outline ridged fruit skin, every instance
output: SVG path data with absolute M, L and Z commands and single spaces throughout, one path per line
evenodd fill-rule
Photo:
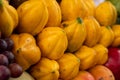
M 8 2 L 4 0 L 0 0 L 0 30 L 2 34 L 2 37 L 9 37 L 12 33 L 14 29 L 15 29 L 18 24 L 18 16 L 17 12 L 15 8 L 8 4 Z
M 26 1 L 20 5 L 17 9 L 17 10 L 19 17 L 19 24 L 16 30 L 18 31 L 16 32 L 23 33 L 29 33 L 33 35 L 34 36 L 38 34 L 38 33 L 42 31 L 42 30 L 45 26 L 48 20 L 48 16 L 49 16 L 47 8 L 48 7 L 44 4 L 45 3 L 40 0 L 33 0 L 35 1 L 31 0 L 27 0 L 29 1 Z
M 110 26 L 114 24 L 115 24 L 115 23 L 117 19 L 117 11 L 114 5 L 109 1 L 104 1 L 104 2 L 98 5 L 95 10 L 95 17 L 100 24 L 100 25 L 105 26 Z
M 86 29 L 87 36 L 86 37 L 84 44 L 90 47 L 91 47 L 97 44 L 100 38 L 100 25 L 96 19 L 94 17 L 90 16 L 85 18 L 84 17 L 84 21 Z
M 112 43 L 114 40 L 114 33 L 111 27 L 109 26 L 101 26 L 100 29 L 101 36 L 98 42 L 100 44 L 104 45 L 105 47 L 109 47 Z
M 94 0 L 83 0 L 84 3 L 86 7 L 86 10 L 85 17 L 90 16 L 94 16 L 95 9 L 95 5 Z
M 80 66 L 80 70 L 86 70 L 94 66 L 95 64 L 96 66 L 96 55 L 97 55 L 95 50 L 92 48 L 85 45 L 83 45 L 79 50 L 74 53 L 76 57 L 77 56 L 80 60 L 81 61 Z
M 60 58 L 64 53 L 67 48 L 68 44 L 67 36 L 65 32 L 62 28 L 58 27 L 47 27 L 43 29 L 41 33 L 38 34 L 37 39 L 37 43 L 40 49 L 41 49 L 42 55 L 44 57 L 46 57 L 50 59 L 56 60 Z
M 48 20 L 46 24 L 46 27 L 55 27 L 60 26 L 60 25 L 62 18 L 61 10 L 59 5 L 56 0 L 43 0 L 43 3 L 44 1 L 47 7 L 49 16 L 48 19 Z
M 115 7 L 117 11 L 118 16 L 120 16 L 120 1 L 118 0 L 107 0 L 105 1 L 110 1 Z
M 30 73 L 35 79 L 36 80 L 58 80 L 59 76 L 59 63 L 58 65 L 57 61 L 46 58 L 44 58 L 42 57 L 40 61 L 38 63 L 31 67 L 30 72 Z
M 114 34 L 114 39 L 111 45 L 111 46 L 116 47 L 120 46 L 120 25 L 118 24 L 114 25 L 112 25 L 112 30 Z
M 86 37 L 86 28 L 84 24 L 84 23 L 81 18 L 77 17 L 79 18 L 77 18 L 74 20 L 68 21 L 64 21 L 62 24 L 63 29 L 64 29 L 67 35 L 68 40 L 68 44 L 67 51 L 72 52 L 74 52 L 78 50 L 82 45 L 83 44 Z
M 74 54 L 70 53 L 64 53 L 64 55 L 58 60 L 57 61 L 60 67 L 59 72 L 60 70 L 60 79 L 67 80 L 71 80 L 72 79 L 78 74 L 79 70 L 80 63 L 80 59 L 75 56 Z
M 85 18 L 87 16 L 94 16 L 95 6 L 94 1 L 92 0 L 68 0 L 70 1 L 66 0 L 61 0 L 60 4 L 62 15 L 62 17 L 63 21 L 70 20 L 78 18 L 76 17 Z M 68 5 L 70 6 L 67 6 Z
M 101 44 L 97 44 L 93 47 L 92 47 L 96 52 L 96 63 L 97 65 L 100 64 L 102 65 L 106 63 L 108 59 L 108 48 L 104 46 Z
M 78 17 L 84 18 L 86 13 L 86 6 L 83 1 L 84 0 L 68 0 L 70 1 L 66 0 L 62 0 L 60 4 L 62 15 L 62 17 L 63 21 L 76 19 Z
M 40 60 L 41 56 L 41 52 L 39 48 L 36 43 L 35 38 L 30 34 L 26 33 L 23 33 L 19 34 L 13 34 L 9 37 L 13 40 L 14 44 L 12 51 L 15 56 L 15 59 L 16 63 L 17 63 L 22 67 L 24 71 L 26 70 L 32 65 L 36 63 Z

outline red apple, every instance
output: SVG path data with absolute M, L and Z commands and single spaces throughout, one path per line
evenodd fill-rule
M 105 64 L 105 66 L 109 68 L 113 73 L 115 77 L 115 80 L 120 80 L 120 48 L 119 48 L 112 47 L 108 48 L 108 57 L 109 55 L 108 60 Z
M 86 71 L 79 71 L 78 75 L 72 80 L 95 80 L 91 73 L 90 73 Z

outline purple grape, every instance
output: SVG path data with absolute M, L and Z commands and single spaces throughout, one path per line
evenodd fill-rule
M 7 45 L 7 50 L 11 50 L 12 49 L 14 44 L 13 40 L 9 38 L 5 38 L 4 40 L 6 41 Z
M 14 59 L 15 57 L 11 51 L 5 51 L 1 54 L 4 54 L 6 57 L 7 55 L 7 57 L 9 61 L 9 63 L 15 62 L 14 61 Z
M 0 51 L 5 51 L 7 48 L 7 44 L 5 40 L 1 39 L 0 40 Z
M 5 65 L 6 67 L 9 63 L 8 59 L 5 55 L 1 54 L 0 55 L 0 65 Z
M 23 72 L 22 67 L 16 63 L 11 63 L 10 65 L 9 63 L 9 68 L 11 73 L 11 77 L 16 78 L 20 76 Z
M 6 66 L 0 65 L 0 80 L 8 80 L 9 79 L 11 74 L 10 71 Z

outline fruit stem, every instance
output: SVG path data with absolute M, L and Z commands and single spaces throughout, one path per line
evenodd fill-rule
M 111 27 L 109 26 L 105 26 L 108 28 L 106 29 L 111 29 Z
M 81 25 L 82 21 L 82 20 L 79 16 L 77 19 L 78 23 L 80 23 Z

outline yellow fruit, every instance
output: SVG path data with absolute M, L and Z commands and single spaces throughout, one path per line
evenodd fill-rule
M 51 26 L 49 27 L 53 27 L 56 26 L 54 27 L 60 26 L 61 21 L 62 19 L 61 10 L 59 5 L 56 0 L 43 0 L 46 4 L 48 10 L 49 18 L 48 16 L 48 21 L 46 25 L 47 27 Z
M 117 15 L 117 11 L 115 7 L 111 2 L 107 1 L 103 2 L 97 6 L 97 8 L 95 10 L 95 17 L 98 21 L 100 24 L 100 25 L 104 26 L 108 26 L 113 25 L 116 21 Z
M 66 0 L 62 0 L 60 4 L 62 15 L 63 22 L 65 19 L 65 21 L 68 20 L 72 20 L 77 18 L 78 17 L 84 18 L 86 13 L 86 7 L 84 2 L 82 1 L 84 0 L 68 0 L 70 1 Z
M 94 16 L 95 5 L 93 0 L 68 0 L 70 1 L 66 0 L 61 0 L 60 4 L 62 15 L 63 22 L 65 19 L 65 21 L 68 20 L 76 19 L 78 17 L 83 18 L 87 16 Z
M 44 28 L 42 32 L 38 34 L 37 39 L 37 43 L 40 49 L 41 49 L 42 55 L 42 56 L 46 57 L 50 59 L 54 59 L 55 60 L 60 58 L 64 53 L 67 48 L 68 44 L 68 42 L 67 37 L 65 32 L 62 28 L 58 27 L 47 27 L 45 28 Z
M 104 46 L 102 44 L 98 44 L 93 47 L 93 48 L 96 52 L 96 63 L 99 64 L 104 64 L 108 59 L 108 49 Z
M 17 12 L 15 8 L 8 4 L 8 2 L 4 0 L 0 0 L 0 30 L 2 34 L 3 37 L 9 37 L 12 33 L 15 28 L 18 24 L 18 16 Z
M 114 39 L 114 35 L 113 31 L 110 26 L 101 26 L 100 29 L 101 33 L 100 31 L 101 35 L 101 36 L 98 43 L 104 45 L 106 47 L 110 46 L 112 43 Z
M 66 21 L 62 23 L 62 26 L 65 31 L 67 35 L 68 40 L 68 44 L 67 51 L 72 52 L 74 52 L 79 49 L 82 45 L 86 37 L 86 29 L 84 23 L 81 18 L 78 17 L 77 19 L 69 21 Z
M 97 44 L 100 38 L 100 25 L 96 19 L 94 17 L 90 16 L 85 18 L 84 17 L 84 21 L 86 29 L 87 34 L 84 44 L 90 47 L 91 47 Z
M 45 26 L 48 20 L 48 16 L 49 16 L 48 12 L 47 7 L 41 0 L 33 0 L 35 1 L 31 0 L 27 0 L 29 1 L 26 1 L 20 5 L 17 9 L 17 10 L 19 17 L 19 24 L 17 28 L 17 30 L 19 33 L 23 33 L 23 32 L 32 34 L 34 36 L 38 34 L 38 33 L 42 31 L 42 30 Z
M 47 58 L 41 58 L 41 60 L 36 64 L 30 68 L 30 73 L 35 79 L 36 80 L 58 80 L 59 76 L 59 65 L 55 60 L 51 60 Z
M 83 0 L 86 7 L 86 10 L 85 17 L 90 16 L 94 16 L 95 9 L 95 5 L 94 0 Z
M 59 64 L 60 68 L 59 72 L 60 70 L 60 79 L 66 80 L 70 80 L 76 76 L 78 74 L 79 70 L 80 62 L 79 58 L 77 58 L 74 54 L 70 53 L 66 53 L 58 60 L 57 61 Z
M 111 45 L 114 47 L 116 47 L 120 46 L 120 25 L 114 25 L 113 24 L 112 29 L 114 33 L 114 39 Z
M 75 54 L 80 60 L 81 61 L 80 66 L 80 70 L 85 70 L 90 68 L 94 66 L 96 63 L 95 64 L 96 58 L 96 51 L 92 48 L 88 47 L 84 45 L 79 49 L 79 50 L 75 52 Z
M 36 44 L 35 38 L 31 35 L 27 33 L 23 33 L 19 34 L 13 34 L 9 37 L 13 40 L 14 44 L 13 49 L 12 49 L 14 56 L 15 54 L 15 59 L 18 64 L 22 66 L 21 67 L 24 69 L 22 70 L 27 70 L 30 66 L 36 63 L 40 60 L 41 56 L 41 52 L 39 48 Z

